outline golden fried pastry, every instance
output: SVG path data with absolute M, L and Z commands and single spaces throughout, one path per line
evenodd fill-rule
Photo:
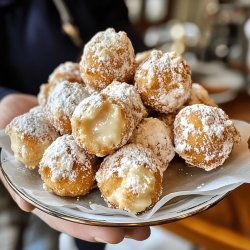
M 45 185 L 45 188 L 51 191 L 60 196 L 64 196 L 75 197 L 84 195 L 88 193 L 94 186 L 95 182 L 96 164 L 96 160 L 95 156 L 89 154 L 83 149 L 78 146 L 73 139 L 72 135 L 64 135 L 59 137 L 48 147 L 43 156 L 39 165 L 39 172 L 43 181 Z
M 180 109 L 193 104 L 203 104 L 211 106 L 217 107 L 217 105 L 214 101 L 214 100 L 210 98 L 207 91 L 201 85 L 197 83 L 193 83 L 192 85 L 191 94 L 189 99 Z M 154 116 L 162 121 L 169 127 L 170 127 L 171 135 L 172 140 L 174 140 L 174 131 L 173 133 L 174 127 L 174 122 L 176 115 L 179 111 L 178 109 L 175 113 L 168 113 L 166 114 L 157 112 Z
M 11 141 L 11 148 L 14 154 L 14 157 L 25 165 L 28 169 L 34 169 L 38 164 L 45 150 L 59 135 L 55 129 L 46 118 L 40 109 L 35 110 L 24 114 L 15 118 L 8 124 L 6 128 L 6 132 L 9 136 Z
M 52 83 L 45 83 L 40 85 L 40 89 L 38 94 L 37 96 L 38 104 L 42 106 L 45 106 L 46 105 L 49 93 L 51 90 L 56 84 Z
M 47 101 L 48 97 L 48 95 L 51 90 L 58 82 L 66 80 L 70 82 L 76 82 L 84 85 L 80 73 L 79 65 L 80 64 L 68 61 L 64 63 L 63 63 L 56 67 L 54 71 L 49 75 L 48 83 L 40 85 L 40 90 L 38 94 L 38 103 L 41 105 L 45 105 Z
M 48 83 L 50 83 L 54 84 L 59 81 L 62 81 L 66 80 L 70 82 L 74 82 L 83 83 L 80 72 L 79 63 L 76 63 L 68 61 L 64 63 L 63 63 L 56 67 L 54 71 L 49 75 Z
M 194 83 L 192 84 L 191 95 L 189 99 L 185 105 L 188 106 L 188 105 L 197 104 L 203 104 L 211 106 L 217 107 L 217 105 L 213 99 L 209 97 L 208 91 L 202 86 L 201 85 L 197 83 Z
M 130 40 L 125 32 L 115 32 L 115 29 L 110 28 L 102 32 L 99 32 L 85 45 L 83 53 L 80 64 L 80 70 L 83 81 L 91 88 L 97 91 L 103 89 L 113 81 L 115 80 L 129 82 L 133 77 L 135 70 L 135 59 L 134 50 Z
M 71 134 L 71 124 L 70 120 L 76 106 L 84 99 L 89 95 L 85 87 L 78 83 L 71 83 L 67 81 L 63 81 L 56 84 L 49 94 L 47 103 L 45 108 L 49 119 L 55 128 L 62 134 Z
M 137 67 L 144 61 L 148 58 L 153 50 L 151 49 L 152 50 L 147 50 L 142 52 L 136 53 L 135 57 L 136 67 Z
M 29 111 L 29 112 L 34 114 L 37 115 L 41 115 L 45 117 L 46 119 L 46 112 L 43 106 L 39 105 L 38 105 L 34 107 L 32 107 Z
M 124 82 L 113 81 L 109 86 L 102 90 L 102 94 L 107 96 L 112 99 L 118 100 L 122 100 L 122 102 L 126 105 L 127 109 L 131 110 L 134 121 L 136 125 L 142 120 L 142 118 L 146 117 L 148 114 L 146 109 L 142 102 L 141 98 L 138 92 L 135 87 L 131 85 Z
M 177 115 L 174 124 L 174 136 L 175 150 L 188 164 L 202 168 L 208 171 L 213 169 L 223 164 L 228 157 L 232 149 L 234 144 L 240 140 L 240 136 L 233 123 L 224 112 L 222 109 L 201 104 L 193 104 L 195 105 L 188 106 L 182 109 Z
M 135 85 L 138 90 L 145 105 L 146 105 L 157 111 L 164 113 L 172 113 L 176 111 L 187 101 L 190 96 L 191 88 L 191 71 L 189 66 L 183 58 L 179 56 L 174 52 L 170 52 L 164 53 L 158 50 L 153 50 L 150 55 L 137 69 L 135 75 Z
M 151 149 L 156 156 L 162 163 L 161 169 L 163 173 L 167 168 L 169 163 L 173 158 L 175 154 L 173 142 L 171 138 L 171 132 L 170 128 L 161 121 L 159 119 L 150 117 L 151 118 L 144 118 L 134 131 L 132 136 L 129 142 L 136 144 L 140 144 L 146 148 Z
M 147 114 L 139 95 L 136 91 L 134 86 L 124 83 L 117 82 L 115 81 L 102 91 L 100 93 L 90 96 L 81 102 L 76 108 L 71 119 L 72 129 L 72 133 L 78 144 L 90 153 L 101 157 L 107 155 L 127 143 L 134 129 L 137 125 Z
M 162 193 L 162 172 L 160 168 L 161 163 L 150 150 L 145 148 L 141 145 L 137 144 L 127 144 L 113 154 L 105 158 L 96 174 L 97 184 L 106 202 L 112 207 L 125 210 L 135 214 L 142 212 L 152 207 L 158 200 Z
M 166 114 L 162 113 L 158 113 L 154 116 L 157 118 L 163 122 L 164 122 L 165 125 L 169 128 L 170 134 L 170 136 L 173 143 L 174 140 L 174 122 L 176 115 L 176 113 L 170 113 Z

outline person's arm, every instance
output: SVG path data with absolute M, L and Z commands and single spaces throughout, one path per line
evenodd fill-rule
M 126 228 L 98 227 L 85 225 L 71 222 L 64 220 L 58 218 L 45 213 L 37 209 L 29 203 L 16 194 L 8 184 L 2 175 L 0 170 L 0 177 L 3 183 L 8 191 L 11 195 L 14 200 L 21 209 L 27 212 L 31 212 L 35 214 L 47 224 L 54 229 L 80 239 L 87 241 L 94 242 L 117 243 L 121 242 L 125 238 L 131 238 L 137 240 L 144 240 L 149 237 L 150 233 L 150 227 L 130 228 L 132 229 Z M 26 112 L 31 108 L 37 105 L 37 100 L 35 96 L 22 94 L 10 94 L 3 98 L 0 102 L 0 128 L 3 128 L 16 116 Z

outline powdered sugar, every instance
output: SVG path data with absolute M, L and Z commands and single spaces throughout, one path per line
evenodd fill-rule
M 78 143 L 89 152 L 99 156 L 104 156 L 113 152 L 114 150 L 119 148 L 126 144 L 131 136 L 133 131 L 136 126 L 147 114 L 146 110 L 134 86 L 124 83 L 115 81 L 107 87 L 98 94 L 94 94 L 82 101 L 76 108 L 73 114 L 71 122 L 72 124 L 72 132 Z M 81 122 L 81 127 L 77 126 Z M 91 121 L 91 125 L 89 125 L 89 121 Z
M 67 119 L 70 119 L 77 105 L 85 98 L 89 95 L 85 87 L 78 83 L 71 83 L 67 81 L 62 81 L 57 84 L 50 92 L 46 106 L 46 110 L 48 114 L 50 120 L 60 133 L 64 134 L 69 132 L 65 130 L 64 121 L 67 121 Z
M 127 168 L 126 176 L 127 177 L 123 178 L 123 183 L 122 188 L 124 188 L 128 190 L 134 194 L 146 193 L 147 192 L 149 188 L 155 180 L 155 178 L 153 174 L 149 175 L 151 174 L 146 175 L 145 173 L 141 174 L 139 173 L 143 171 L 138 168 L 137 169 L 133 168 L 129 168 L 128 170 Z
M 125 32 L 120 32 L 116 33 L 114 29 L 110 28 L 102 32 L 99 32 L 85 45 L 80 65 L 83 80 L 92 88 L 103 89 L 110 83 L 114 80 L 125 81 L 130 79 L 134 73 L 135 65 L 135 59 L 134 50 L 132 45 Z
M 175 154 L 174 148 L 171 137 L 171 133 L 170 128 L 157 118 L 145 118 L 138 126 L 135 130 L 130 141 L 130 142 L 134 143 L 138 143 L 142 145 L 146 148 L 147 148 L 151 149 L 159 160 L 161 160 L 162 164 L 162 171 L 166 170 L 169 163 L 173 158 Z
M 190 98 L 186 104 L 186 105 L 199 104 L 203 104 L 211 106 L 217 107 L 217 105 L 214 100 L 210 98 L 208 93 L 206 89 L 199 84 L 197 83 L 193 83 L 192 86 Z
M 127 144 L 113 154 L 106 157 L 101 165 L 105 168 L 97 173 L 96 178 L 98 182 L 102 182 L 111 177 L 115 173 L 117 173 L 118 177 L 124 178 L 129 168 L 134 168 L 136 169 L 142 167 L 142 166 L 147 168 L 154 173 L 160 170 L 161 163 L 155 156 L 152 151 L 140 145 L 136 144 Z
M 169 76 L 173 82 L 182 82 L 183 78 L 182 74 L 186 74 L 183 67 L 183 59 L 174 52 L 162 53 L 161 51 L 157 50 L 153 50 L 151 53 L 149 58 L 142 64 L 141 65 L 141 70 L 148 70 L 147 79 L 150 81 L 153 77 L 157 76 L 160 83 L 164 83 L 164 81 L 161 75 L 161 71 L 169 74 Z
M 63 135 L 56 140 L 49 146 L 45 152 L 43 157 L 39 165 L 40 171 L 45 167 L 49 167 L 51 171 L 51 181 L 54 182 L 61 178 L 66 179 L 73 182 L 78 174 L 73 168 L 75 163 L 80 164 L 83 168 L 90 169 L 91 167 L 90 160 L 90 156 L 81 148 L 76 144 L 74 140 L 72 135 Z
M 32 111 L 19 116 L 13 119 L 10 124 L 6 127 L 6 131 L 12 130 L 19 133 L 24 136 L 25 135 L 38 140 L 47 140 L 45 139 L 53 140 L 57 138 L 58 134 L 54 128 L 49 122 L 46 118 L 39 106 L 36 110 L 34 108 Z
M 103 99 L 101 95 L 99 94 L 92 94 L 92 95 L 86 98 L 79 103 L 75 109 L 73 113 L 73 117 L 77 117 L 77 119 L 83 119 L 86 117 L 92 117 L 93 113 L 92 111 L 93 107 L 97 108 L 101 106 L 103 102 Z
M 51 92 L 49 96 L 48 103 L 49 108 L 52 112 L 63 111 L 64 115 L 70 117 L 73 113 L 75 109 L 75 108 L 80 102 L 81 101 L 88 96 L 88 92 L 87 91 L 83 86 L 78 83 L 70 83 L 67 81 L 63 81 L 56 85 L 54 89 Z
M 145 104 L 158 111 L 165 113 L 174 112 L 182 106 L 186 102 L 190 95 L 191 87 L 191 73 L 190 68 L 182 57 L 178 56 L 175 52 L 164 53 L 158 50 L 153 50 L 148 58 L 140 65 L 136 71 L 135 76 L 135 84 L 138 90 L 142 94 L 142 98 Z
M 105 200 L 112 206 L 134 213 L 142 212 L 156 203 L 162 193 L 162 173 L 159 167 L 161 163 L 159 161 L 151 151 L 138 144 L 128 144 L 114 153 L 113 155 L 109 155 L 103 162 L 96 175 L 97 184 L 100 189 Z M 106 181 L 113 184 L 115 186 L 109 186 L 105 187 L 105 183 Z
M 55 83 L 58 81 L 65 80 L 81 83 L 82 81 L 82 79 L 80 73 L 79 65 L 80 64 L 68 61 L 64 63 L 63 63 L 56 67 L 54 71 L 50 74 L 48 81 L 50 83 Z
M 113 99 L 120 100 L 125 103 L 126 103 L 127 109 L 129 109 L 132 111 L 136 126 L 142 119 L 142 118 L 147 116 L 147 112 L 146 109 L 143 104 L 140 96 L 136 89 L 133 85 L 128 84 L 124 82 L 113 81 L 110 85 L 105 88 L 101 93 L 108 95 L 109 97 Z
M 230 153 L 238 135 L 233 124 L 229 119 L 222 109 L 201 104 L 193 104 L 195 105 L 188 106 L 182 109 L 177 115 L 174 123 L 175 141 L 175 151 L 179 154 L 191 165 L 197 165 L 206 169 L 209 170 L 223 163 Z M 199 159 L 205 158 L 198 163 L 195 155 L 199 155 Z M 191 153 L 193 152 L 197 153 L 194 155 Z

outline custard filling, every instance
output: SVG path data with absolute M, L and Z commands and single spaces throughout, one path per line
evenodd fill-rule
M 124 112 L 119 105 L 105 101 L 101 106 L 92 109 L 88 116 L 84 118 L 83 124 L 86 135 L 90 142 L 94 144 L 99 148 L 105 147 L 112 148 L 120 143 L 123 137 L 126 126 L 125 116 Z

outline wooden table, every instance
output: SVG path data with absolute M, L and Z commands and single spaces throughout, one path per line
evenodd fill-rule
M 162 227 L 192 241 L 196 244 L 204 247 L 204 249 L 219 249 L 226 250 L 241 249 L 250 250 L 250 184 L 244 184 L 232 192 L 220 202 L 216 205 L 208 210 L 194 216 L 172 223 L 164 225 Z M 239 119 L 250 123 L 250 96 L 245 93 L 239 93 L 236 99 L 230 102 L 219 105 L 229 116 L 232 119 Z
M 245 93 L 239 93 L 237 97 L 237 98 L 230 102 L 223 104 L 220 105 L 221 108 L 233 119 L 237 119 L 246 121 L 250 123 L 250 96 Z

